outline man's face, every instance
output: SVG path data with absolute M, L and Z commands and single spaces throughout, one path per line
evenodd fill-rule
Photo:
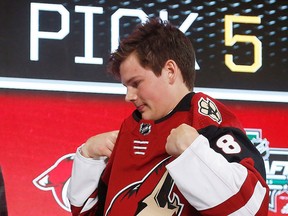
M 169 98 L 169 81 L 166 75 L 165 70 L 162 70 L 161 76 L 157 77 L 151 69 L 145 68 L 141 66 L 135 53 L 131 53 L 126 60 L 122 62 L 120 66 L 120 70 L 121 82 L 126 86 L 127 90 L 125 101 L 132 102 L 141 114 L 143 119 L 148 120 L 156 120 L 161 118 L 167 115 L 171 110 L 171 98 Z

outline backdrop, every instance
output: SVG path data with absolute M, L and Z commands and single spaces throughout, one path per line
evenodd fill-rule
M 111 0 L 91 1 L 86 0 L 76 1 L 61 0 L 37 1 L 26 0 L 15 2 L 7 0 L 1 0 L 0 18 L 0 164 L 3 176 L 8 212 L 10 216 L 27 215 L 70 215 L 66 194 L 75 150 L 91 136 L 104 131 L 118 129 L 122 122 L 133 110 L 132 106 L 124 102 L 125 87 L 104 72 L 109 52 L 117 47 L 119 39 L 129 34 L 135 25 L 145 21 L 148 17 L 157 16 L 170 21 L 189 37 L 194 45 L 197 58 L 197 79 L 195 91 L 202 91 L 222 101 L 240 118 L 249 137 L 261 153 L 265 162 L 268 183 L 270 190 L 269 215 L 288 215 L 288 145 L 287 141 L 288 99 L 288 70 L 287 1 L 275 0 L 265 0 L 260 3 L 246 0 L 236 1 L 204 1 L 196 0 L 170 1 L 166 0 L 156 1 L 122 1 L 116 2 Z

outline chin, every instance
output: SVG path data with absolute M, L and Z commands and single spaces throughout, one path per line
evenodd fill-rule
M 142 113 L 142 119 L 145 120 L 154 120 L 152 116 L 147 113 Z
M 147 115 L 143 114 L 142 115 L 142 119 L 145 120 L 149 120 L 154 121 L 160 119 L 155 117 L 156 116 L 149 115 L 145 114 Z
M 152 118 L 144 115 L 142 115 L 142 119 L 145 120 L 152 120 L 154 119 L 150 119 Z

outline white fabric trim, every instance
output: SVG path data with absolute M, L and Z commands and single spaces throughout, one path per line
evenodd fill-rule
M 199 211 L 210 208 L 222 203 L 229 198 L 238 192 L 245 180 L 248 174 L 247 169 L 239 163 L 229 163 L 222 155 L 215 152 L 209 145 L 209 141 L 204 136 L 200 135 L 196 139 L 179 157 L 166 166 L 168 171 L 174 180 L 176 185 L 184 196 L 189 202 L 193 206 Z
M 85 205 L 81 211 L 80 213 L 86 212 L 87 211 L 91 209 L 98 201 L 98 197 L 94 198 L 96 199 L 89 198 L 85 204 Z
M 263 187 L 260 182 L 257 182 L 252 196 L 246 204 L 246 205 L 241 208 L 235 212 L 229 215 L 230 216 L 244 216 L 242 215 L 248 216 L 252 216 L 256 215 L 256 214 L 260 208 L 263 200 L 264 200 L 266 192 L 266 188 Z
M 102 173 L 106 166 L 105 159 L 103 158 L 98 159 L 86 158 L 81 155 L 80 151 L 82 146 L 77 149 L 75 156 L 72 169 L 72 173 L 70 181 L 68 188 L 68 192 L 67 195 L 71 205 L 79 207 L 83 206 L 84 203 L 93 192 L 94 192 L 98 185 L 100 177 Z

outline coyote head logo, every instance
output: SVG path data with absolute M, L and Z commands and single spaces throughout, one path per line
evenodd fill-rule
M 70 205 L 68 201 L 68 199 L 66 195 L 67 193 L 67 189 L 71 174 L 72 166 L 75 154 L 74 153 L 72 154 L 68 154 L 63 156 L 56 161 L 54 165 L 49 168 L 33 180 L 33 184 L 38 188 L 41 190 L 46 191 L 51 191 L 56 201 L 61 207 L 67 211 L 70 211 Z

